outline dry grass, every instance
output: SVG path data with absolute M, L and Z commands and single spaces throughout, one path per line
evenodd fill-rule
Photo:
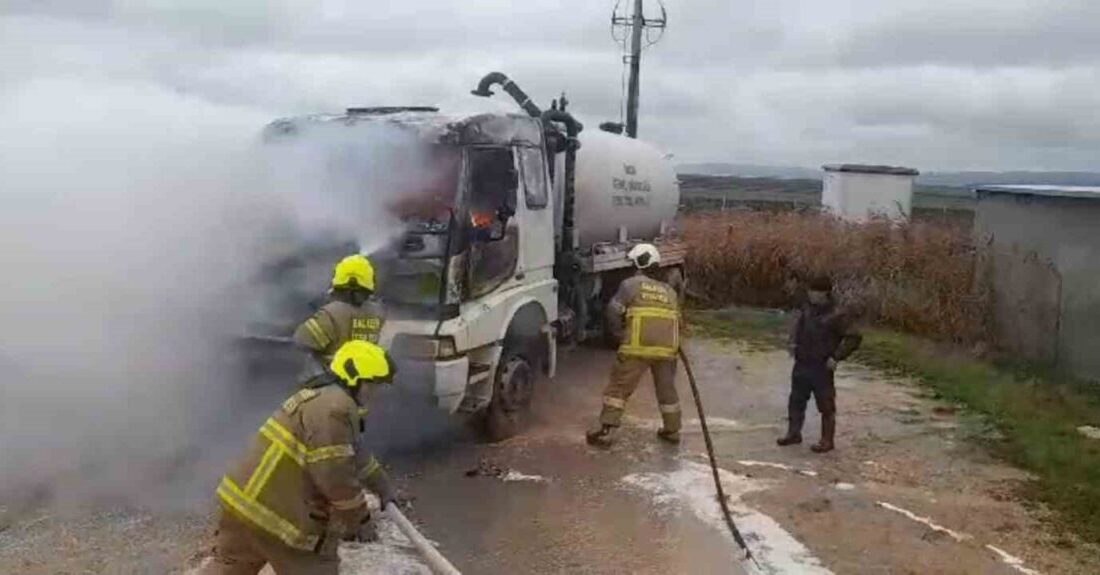
M 796 278 L 807 278 L 820 273 L 832 277 L 843 303 L 860 311 L 866 322 L 941 340 L 971 343 L 987 340 L 989 309 L 988 289 L 974 277 L 976 252 L 966 229 L 946 223 L 914 223 L 901 226 L 882 221 L 851 225 L 820 214 L 802 213 L 731 212 L 688 216 L 680 226 L 690 247 L 687 272 L 692 291 L 712 303 L 781 307 L 791 307 L 797 299 Z

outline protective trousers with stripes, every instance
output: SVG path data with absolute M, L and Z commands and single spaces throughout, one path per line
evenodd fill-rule
M 676 359 L 660 359 L 633 357 L 621 354 L 617 358 L 612 370 L 609 383 L 603 395 L 603 407 L 600 417 L 600 424 L 616 427 L 620 425 L 627 402 L 634 392 L 646 371 L 651 371 L 664 429 L 668 431 L 679 431 L 681 427 L 681 410 L 675 383 L 677 364 Z
M 269 563 L 278 574 L 324 575 L 338 575 L 339 559 L 336 553 L 337 540 L 314 552 L 293 549 L 274 537 L 250 527 L 227 512 L 223 511 L 217 529 L 213 556 L 197 571 L 196 575 L 257 575 Z

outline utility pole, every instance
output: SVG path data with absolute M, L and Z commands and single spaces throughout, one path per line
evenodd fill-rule
M 612 20 L 612 26 L 630 29 L 630 53 L 624 56 L 624 63 L 629 64 L 629 76 L 627 94 L 625 134 L 631 138 L 637 138 L 640 82 L 640 75 L 641 53 L 643 49 L 643 36 L 646 28 L 664 29 L 667 24 L 667 15 L 662 3 L 661 8 L 662 14 L 660 18 L 652 19 L 645 19 L 643 0 L 633 0 L 633 11 L 631 16 L 621 16 L 614 14 Z M 655 40 L 648 44 L 654 44 Z

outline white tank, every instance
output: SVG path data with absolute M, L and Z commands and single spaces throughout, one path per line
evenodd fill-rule
M 575 224 L 581 248 L 600 242 L 618 241 L 620 228 L 626 228 L 627 239 L 651 239 L 659 235 L 662 222 L 672 223 L 678 210 L 680 199 L 680 192 L 675 170 L 665 154 L 650 144 L 630 138 L 596 130 L 585 130 L 580 135 L 581 148 L 577 153 L 575 177 Z M 564 163 L 562 157 L 556 164 L 561 167 Z

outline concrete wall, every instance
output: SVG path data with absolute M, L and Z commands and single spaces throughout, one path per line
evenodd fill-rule
M 1045 354 L 1053 355 L 1058 364 L 1081 376 L 1100 380 L 1100 200 L 1075 199 L 998 193 L 982 195 L 979 200 L 975 225 L 976 238 L 983 242 L 991 241 L 997 331 L 1009 349 L 1015 349 L 1030 357 L 1044 359 L 1043 342 L 1054 336 L 1056 340 Z M 1056 320 L 1052 321 L 1048 313 L 1057 301 Z
M 824 179 L 821 205 L 831 212 L 845 219 L 856 221 L 864 221 L 875 215 L 885 216 L 894 219 L 908 219 L 911 212 L 914 176 L 902 175 L 826 171 Z

